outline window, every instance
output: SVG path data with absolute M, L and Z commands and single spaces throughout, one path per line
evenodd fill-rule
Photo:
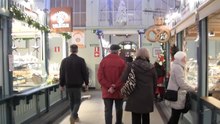
M 102 26 L 108 26 L 127 25 L 141 25 L 142 19 L 142 0 L 99 0 L 99 7 L 100 5 L 99 12 L 99 25 Z
M 86 25 L 86 0 L 51 0 L 50 6 L 51 8 L 62 7 L 72 7 L 73 12 L 72 15 L 73 21 L 72 19 L 73 23 L 73 27 L 85 27 Z
M 41 33 L 40 31 L 33 28 L 28 27 L 28 24 L 14 19 L 12 25 L 12 44 L 13 64 L 14 67 L 13 72 L 13 91 L 16 92 L 24 91 L 33 88 L 45 85 L 47 84 L 46 80 L 47 74 L 45 70 L 45 68 L 43 58 L 43 49 L 42 44 Z M 24 30 L 19 30 L 22 29 Z
M 187 57 L 186 71 L 187 83 L 192 86 L 197 86 L 198 80 L 198 69 L 197 56 L 197 52 L 198 40 L 197 42 L 198 35 L 197 35 L 198 33 L 196 29 L 197 29 L 196 25 L 193 25 L 189 27 L 184 31 L 185 32 L 181 35 L 183 35 L 183 42 L 182 47 L 183 45 L 183 51 L 186 51 Z
M 220 21 L 219 19 L 220 15 L 220 11 L 214 14 L 209 16 L 208 21 L 208 82 L 209 94 L 216 98 L 220 100 L 220 32 L 220 24 L 219 26 Z

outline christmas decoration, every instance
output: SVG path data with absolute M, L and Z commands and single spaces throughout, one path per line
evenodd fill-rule
M 126 6 L 124 0 L 120 0 L 120 3 L 118 8 L 117 19 L 116 18 L 117 23 L 121 24 L 122 25 L 126 25 L 127 23 L 127 11 Z
M 21 21 L 25 22 L 29 25 L 27 26 L 31 26 L 41 31 L 43 31 L 49 33 L 50 31 L 49 27 L 47 26 L 45 26 L 34 20 L 30 17 L 25 14 L 19 9 L 15 6 L 11 6 L 10 9 L 10 15 L 14 18 Z M 61 33 L 61 35 L 63 35 L 67 40 L 70 39 L 71 39 L 71 35 L 67 33 Z

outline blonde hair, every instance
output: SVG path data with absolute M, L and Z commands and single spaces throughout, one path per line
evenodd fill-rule
M 141 48 L 137 50 L 136 53 L 136 58 L 149 59 L 150 59 L 150 56 L 148 50 L 145 48 Z

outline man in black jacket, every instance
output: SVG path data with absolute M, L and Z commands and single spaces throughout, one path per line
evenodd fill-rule
M 71 116 L 70 118 L 71 124 L 75 124 L 73 123 L 79 121 L 78 115 L 78 111 L 80 106 L 81 100 L 81 89 L 84 82 L 86 86 L 86 89 L 88 89 L 88 85 L 89 81 L 88 78 L 88 74 L 86 64 L 84 59 L 78 56 L 77 55 L 78 50 L 78 46 L 74 44 L 70 46 L 70 49 L 72 54 L 64 59 L 62 61 L 60 69 L 60 82 L 61 90 L 63 91 L 65 85 L 68 94 L 69 96 L 70 106 L 71 112 Z

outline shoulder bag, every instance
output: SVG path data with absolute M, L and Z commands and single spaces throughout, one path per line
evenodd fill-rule
M 178 91 L 172 90 L 166 90 L 165 94 L 164 95 L 164 99 L 168 100 L 169 101 L 177 101 L 178 95 Z
M 187 113 L 191 108 L 191 97 L 189 92 L 186 93 L 185 105 L 183 109 L 180 111 L 183 113 Z
M 177 91 L 176 90 L 172 90 L 168 89 L 165 91 L 164 98 L 165 99 L 169 101 L 177 101 L 178 99 L 178 93 L 179 87 Z M 174 80 L 172 80 L 174 78 L 170 77 L 169 80 L 171 80 L 174 82 Z M 175 82 L 176 82 L 176 81 L 175 80 Z
M 131 67 L 131 69 L 128 75 L 128 77 L 125 84 L 122 88 L 121 90 L 121 94 L 124 96 L 129 96 L 134 90 L 136 86 L 136 82 L 135 75 L 133 67 Z

